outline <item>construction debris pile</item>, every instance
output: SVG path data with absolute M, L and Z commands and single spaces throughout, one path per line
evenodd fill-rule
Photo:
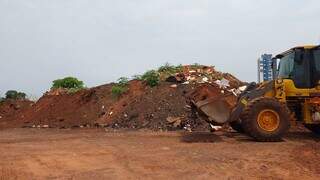
M 171 130 L 183 129 L 188 130 L 208 130 L 208 124 L 204 121 L 195 118 L 191 111 L 191 108 L 185 99 L 187 94 L 200 86 L 210 86 L 217 89 L 221 93 L 226 90 L 235 92 L 243 83 L 233 76 L 227 73 L 222 73 L 215 70 L 214 67 L 202 66 L 183 66 L 180 72 L 173 73 L 164 75 L 160 73 L 161 81 L 157 87 L 149 87 L 144 81 L 138 80 L 133 80 L 128 83 L 128 91 L 116 99 L 112 94 L 112 86 L 115 84 L 109 84 L 87 89 L 74 93 L 67 93 L 63 90 L 57 90 L 48 92 L 35 103 L 24 108 L 18 112 L 11 113 L 11 116 L 0 119 L 0 128 L 17 127 L 60 128 L 85 127 L 102 127 L 117 128 L 134 129 Z M 0 104 L 0 111 L 2 107 Z
M 222 88 L 236 88 L 242 85 L 243 83 L 229 73 L 224 73 L 216 71 L 214 67 L 212 66 L 201 66 L 199 65 L 195 67 L 191 65 L 186 65 L 188 66 L 183 66 L 182 71 L 174 74 L 174 75 L 167 77 L 166 81 L 174 83 L 181 83 L 186 85 L 191 84 L 196 84 L 213 83 L 217 84 Z

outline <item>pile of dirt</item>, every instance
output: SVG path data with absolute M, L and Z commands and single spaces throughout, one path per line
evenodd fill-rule
M 29 100 L 14 100 L 8 99 L 0 103 L 0 127 L 2 123 L 4 127 L 6 123 L 5 122 L 9 119 L 11 119 L 15 117 L 15 115 L 19 114 L 25 110 L 31 108 L 34 104 L 35 103 Z
M 22 112 L 18 113 L 7 119 L 7 127 L 40 127 L 67 128 L 85 126 L 94 126 L 94 121 L 103 115 L 105 111 L 103 107 L 110 106 L 117 101 L 111 96 L 111 90 L 112 84 L 111 84 L 101 86 L 89 89 L 85 89 L 80 91 L 76 93 L 60 93 L 56 93 L 56 91 L 47 93 L 42 97 L 30 108 L 26 109 Z
M 208 130 L 208 124 L 204 121 L 197 119 L 192 115 L 190 106 L 186 102 L 185 94 L 200 86 L 207 84 L 216 88 L 220 92 L 219 79 L 224 79 L 228 81 L 230 87 L 236 87 L 243 83 L 229 74 L 223 73 L 216 71 L 212 67 L 202 66 L 195 70 L 193 69 L 184 70 L 183 74 L 179 73 L 172 76 L 169 82 L 161 81 L 159 85 L 154 88 L 147 86 L 145 82 L 138 80 L 133 80 L 129 82 L 127 92 L 119 97 L 113 96 L 111 91 L 113 84 L 109 84 L 87 89 L 74 93 L 69 93 L 63 90 L 49 91 L 34 104 L 18 112 L 12 112 L 10 116 L 2 118 L 4 123 L 0 123 L 0 128 L 21 127 L 44 127 L 61 128 L 84 127 L 92 127 L 97 126 L 117 128 L 139 129 L 143 128 L 155 130 L 170 130 L 183 129 Z M 182 81 L 173 81 L 171 80 L 182 76 L 186 79 Z
M 185 93 L 191 90 L 193 86 L 187 85 L 178 85 L 172 88 L 172 83 L 164 82 L 154 88 L 147 87 L 140 82 L 132 82 L 130 86 L 134 86 L 141 91 L 134 91 L 135 93 L 139 92 L 139 96 L 124 96 L 118 103 L 114 104 L 104 116 L 98 120 L 98 124 L 104 124 L 109 127 L 116 128 L 121 128 L 136 129 L 145 128 L 155 130 L 173 130 L 185 128 L 208 129 L 208 125 L 203 121 L 198 121 L 191 117 L 191 110 L 185 99 Z

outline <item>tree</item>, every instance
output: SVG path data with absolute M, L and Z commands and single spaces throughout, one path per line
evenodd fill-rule
M 66 77 L 66 78 L 54 80 L 51 89 L 63 88 L 70 89 L 82 89 L 84 88 L 84 84 L 83 81 L 81 81 L 74 77 Z
M 6 99 L 16 99 L 14 100 L 21 99 L 26 99 L 26 94 L 22 92 L 19 92 L 15 90 L 10 90 L 8 91 L 7 91 L 5 95 L 6 95 Z
M 18 92 L 17 97 L 17 99 L 26 99 L 27 94 L 26 96 L 26 94 L 22 92 Z

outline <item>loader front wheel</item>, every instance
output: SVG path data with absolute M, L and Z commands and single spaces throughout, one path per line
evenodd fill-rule
M 280 141 L 285 133 L 289 130 L 290 126 L 290 119 L 292 116 L 287 106 L 273 98 L 262 97 L 253 100 L 249 103 L 245 109 L 242 122 L 242 126 L 244 130 L 247 134 L 255 139 L 255 140 L 265 142 L 271 142 Z

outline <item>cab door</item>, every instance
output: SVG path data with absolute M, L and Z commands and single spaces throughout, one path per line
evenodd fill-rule
M 312 49 L 310 54 L 311 58 L 311 85 L 313 88 L 317 86 L 319 84 L 320 78 L 320 48 L 318 47 L 319 48 Z
M 310 52 L 303 49 L 297 49 L 293 52 L 295 53 L 294 59 L 294 63 L 292 72 L 290 74 L 290 79 L 292 79 L 296 87 L 297 88 L 301 89 L 305 89 L 312 88 L 311 79 L 310 68 L 311 62 L 310 64 L 311 60 Z

